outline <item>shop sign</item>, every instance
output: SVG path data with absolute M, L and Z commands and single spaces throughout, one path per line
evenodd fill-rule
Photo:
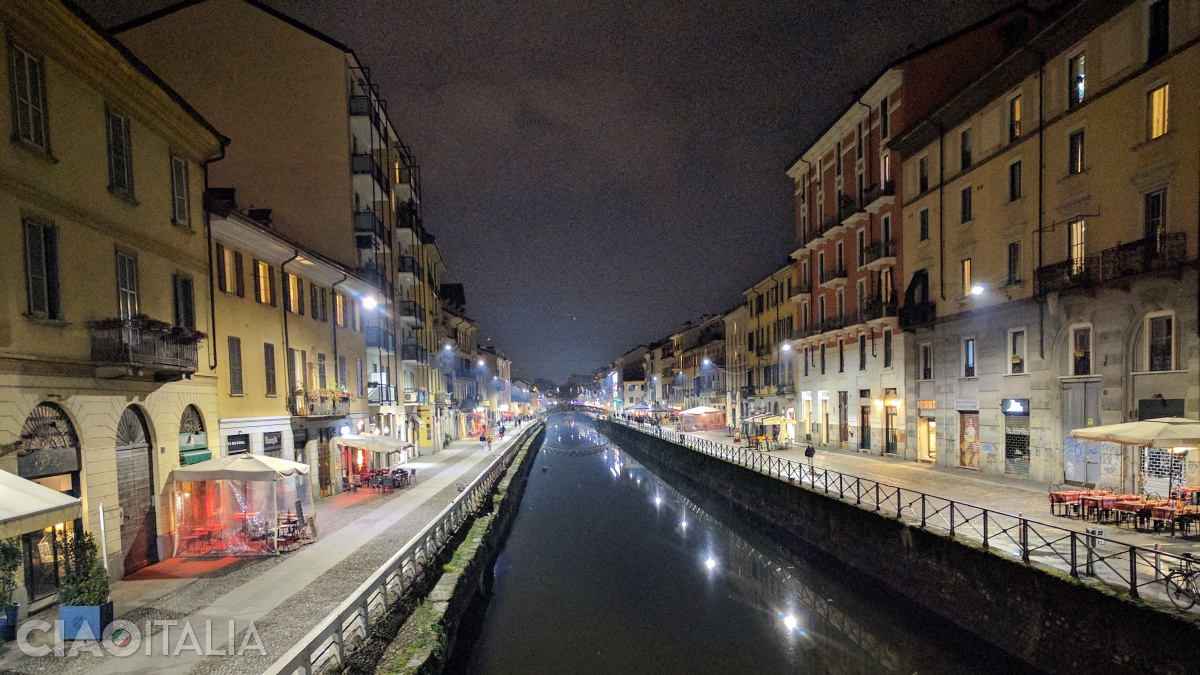
M 277 431 L 275 432 L 268 432 L 264 433 L 264 454 L 271 455 L 277 457 L 281 455 L 282 447 L 282 432 Z
M 1025 416 L 1029 415 L 1029 398 L 1006 398 L 1001 400 L 1001 412 L 1006 415 Z
M 955 410 L 960 411 L 977 411 L 979 408 L 978 399 L 955 399 Z
M 231 456 L 235 455 L 248 453 L 250 451 L 249 434 L 227 435 L 227 455 Z
M 207 437 L 206 432 L 198 432 L 194 433 L 179 433 L 179 448 L 181 452 L 193 450 L 199 450 L 207 448 Z

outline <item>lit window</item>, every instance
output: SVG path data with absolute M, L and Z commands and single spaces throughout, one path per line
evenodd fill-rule
M 1009 332 L 1010 370 L 1010 374 L 1021 374 L 1025 373 L 1025 357 L 1026 349 L 1025 345 L 1026 341 L 1025 332 L 1023 329 L 1017 329 Z
M 1169 120 L 1169 85 L 1163 84 L 1148 93 L 1148 105 L 1149 139 L 1155 139 L 1167 133 Z
M 1021 127 L 1022 105 L 1022 101 L 1021 96 L 1016 96 L 1009 101 L 1009 141 L 1016 141 L 1021 135 L 1022 131 Z
M 961 265 L 962 287 L 962 295 L 967 296 L 971 295 L 972 279 L 972 262 L 970 258 L 962 259 Z
M 1086 93 L 1086 71 L 1085 54 L 1082 52 L 1068 60 L 1068 105 L 1072 108 L 1081 104 L 1084 100 Z
M 963 347 L 962 351 L 963 361 L 963 377 L 975 377 L 975 371 L 976 358 L 975 349 L 975 342 L 974 338 L 968 338 L 963 340 Z
M 1068 244 L 1071 263 L 1071 275 L 1077 275 L 1084 273 L 1086 262 L 1086 221 L 1082 219 L 1075 219 L 1068 224 Z

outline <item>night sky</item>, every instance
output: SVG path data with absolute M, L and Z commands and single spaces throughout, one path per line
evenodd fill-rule
M 273 0 L 268 3 L 352 47 L 380 86 L 400 136 L 412 147 L 422 168 L 425 224 L 437 239 L 452 280 L 466 283 L 468 315 L 479 322 L 480 343 L 496 345 L 514 360 L 513 376 L 547 377 L 562 383 L 571 372 L 590 372 L 631 347 L 667 335 L 689 319 L 725 311 L 740 301 L 741 291 L 787 262 L 793 243 L 793 195 L 786 167 L 851 101 L 851 95 L 895 57 L 1011 4 L 1008 0 L 849 0 L 620 2 L 605 0 L 575 2 L 396 0 Z M 173 3 L 159 0 L 76 0 L 108 27 Z

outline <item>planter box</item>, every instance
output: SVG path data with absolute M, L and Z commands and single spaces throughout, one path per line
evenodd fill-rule
M 19 604 L 14 603 L 4 608 L 0 615 L 0 642 L 11 641 L 15 640 L 18 623 Z
M 105 604 L 97 606 L 59 606 L 59 618 L 63 624 L 63 640 L 91 639 L 100 640 L 104 631 L 113 621 L 113 601 L 109 600 Z

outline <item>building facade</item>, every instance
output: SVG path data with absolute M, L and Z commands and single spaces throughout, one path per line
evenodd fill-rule
M 0 236 L 5 240 L 0 308 L 0 469 L 82 500 L 82 518 L 24 534 L 17 598 L 25 612 L 56 601 L 60 581 L 55 534 L 63 530 L 89 530 L 106 553 L 109 573 L 118 579 L 162 558 L 172 548 L 174 527 L 166 491 L 167 479 L 183 452 L 204 450 L 206 431 L 217 426 L 218 404 L 211 325 L 202 191 L 208 165 L 221 157 L 226 139 L 142 64 L 71 5 L 48 0 L 15 0 L 0 5 L 0 24 L 9 65 L 0 75 L 10 103 L 0 108 L 0 123 L 11 139 L 0 146 Z
M 759 415 L 783 416 L 792 415 L 789 419 L 794 420 L 795 384 L 795 358 L 791 341 L 795 332 L 796 307 L 789 299 L 795 295 L 794 268 L 790 264 L 779 269 L 744 292 L 748 308 L 748 320 L 746 328 L 746 384 L 741 393 L 746 405 L 744 417 Z M 795 426 L 792 422 L 785 436 L 794 438 Z
M 724 315 L 725 333 L 725 406 L 727 423 L 734 428 L 740 428 L 744 417 L 747 400 L 743 398 L 748 381 L 748 351 L 749 304 L 743 304 Z
M 1070 438 L 1072 428 L 1166 416 L 1197 417 L 1197 286 L 1195 266 L 1200 130 L 1195 72 L 1200 68 L 1200 19 L 1187 2 L 1080 2 L 895 144 L 905 157 L 906 180 L 928 173 L 928 190 L 904 189 L 906 291 L 904 324 L 914 331 L 907 350 L 915 385 L 908 395 L 908 424 L 917 437 L 919 458 L 945 465 L 1052 482 L 1099 484 L 1123 490 L 1165 492 L 1169 480 L 1194 480 L 1195 457 L 1179 457 L 1165 451 L 1136 452 Z

